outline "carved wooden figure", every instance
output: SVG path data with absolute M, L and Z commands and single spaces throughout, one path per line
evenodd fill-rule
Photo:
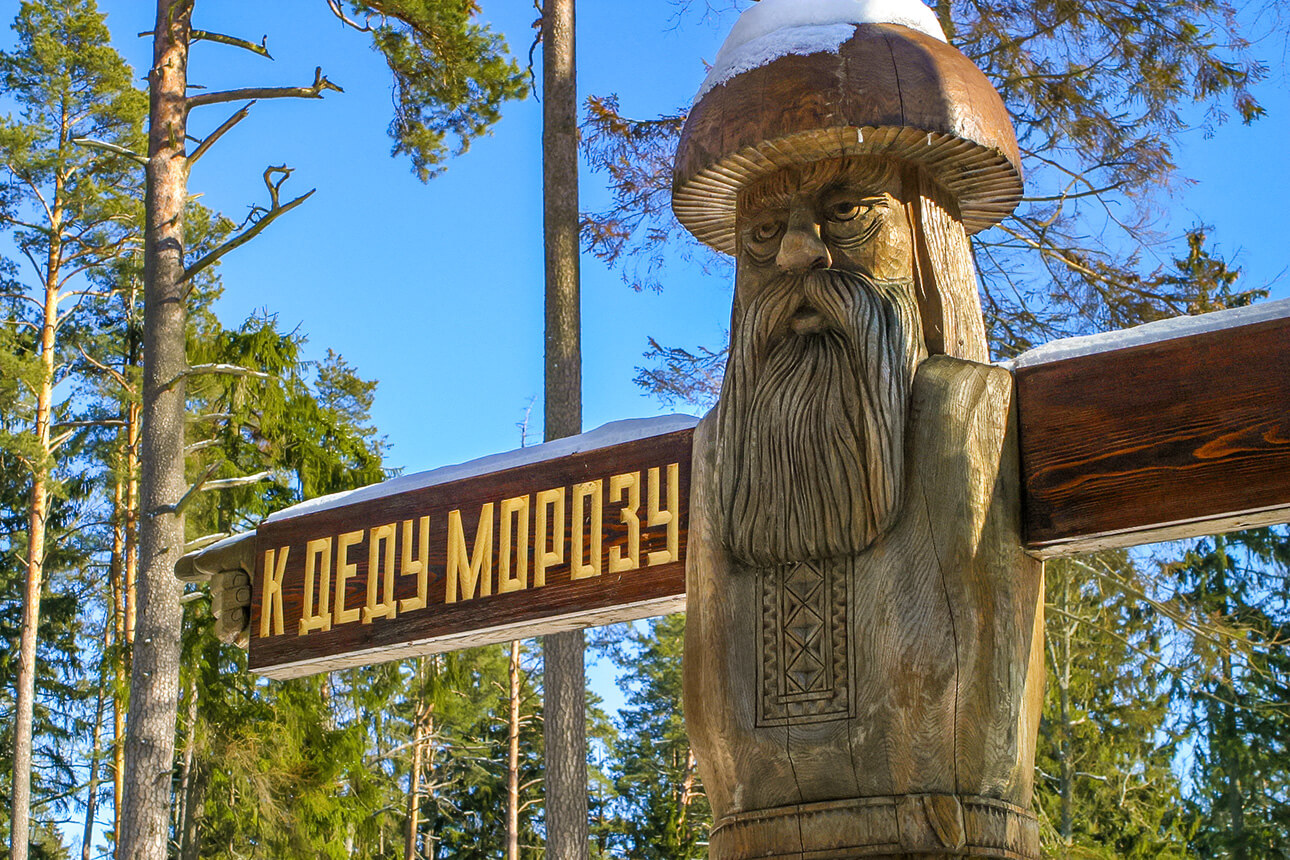
M 737 23 L 690 115 L 675 160 L 674 208 L 682 224 L 737 262 L 729 364 L 719 405 L 695 430 L 687 584 L 686 721 L 715 818 L 709 855 L 716 860 L 751 858 L 950 857 L 1038 858 L 1038 829 L 1030 810 L 1034 747 L 1042 693 L 1043 564 L 1022 549 L 1016 422 L 1009 371 L 989 365 L 967 234 L 1004 218 L 1020 197 L 1021 177 L 1014 135 L 999 97 L 975 66 L 943 41 L 928 10 L 913 0 L 897 23 L 822 20 L 808 2 L 764 0 Z

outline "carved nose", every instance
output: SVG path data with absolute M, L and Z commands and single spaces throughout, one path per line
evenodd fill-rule
M 776 258 L 777 266 L 786 271 L 806 271 L 818 268 L 828 268 L 831 264 L 831 257 L 826 246 L 821 237 L 819 225 L 804 213 L 796 212 L 791 215 Z

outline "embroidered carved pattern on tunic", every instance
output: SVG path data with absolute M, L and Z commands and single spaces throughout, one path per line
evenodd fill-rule
M 851 698 L 849 694 L 849 639 L 847 635 L 848 577 L 830 564 L 799 563 L 760 570 L 762 648 L 757 725 L 769 726 L 830 721 L 851 716 Z

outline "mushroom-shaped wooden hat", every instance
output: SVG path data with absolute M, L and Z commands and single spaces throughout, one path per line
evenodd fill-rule
M 1022 172 L 1013 126 L 997 92 L 976 65 L 946 41 L 934 14 L 918 0 L 763 0 L 742 13 L 722 48 L 689 113 L 676 154 L 673 179 L 673 209 L 680 222 L 705 243 L 728 254 L 735 250 L 735 207 L 739 189 L 778 169 L 841 156 L 880 155 L 923 166 L 956 202 L 965 231 L 972 234 L 1000 222 L 1016 207 L 1022 193 Z

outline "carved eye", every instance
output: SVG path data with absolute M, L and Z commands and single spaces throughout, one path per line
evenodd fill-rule
M 762 223 L 753 228 L 750 238 L 755 242 L 760 243 L 768 242 L 776 237 L 780 233 L 781 225 L 776 221 L 770 220 Z
M 827 216 L 829 220 L 836 222 L 844 222 L 853 220 L 860 213 L 862 206 L 858 203 L 848 199 L 844 199 L 833 203 L 828 206 Z

